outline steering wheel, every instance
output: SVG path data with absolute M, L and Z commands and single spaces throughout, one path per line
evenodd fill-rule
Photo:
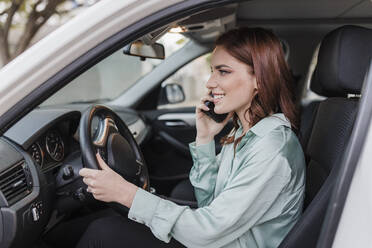
M 105 162 L 116 172 L 128 181 L 148 191 L 150 187 L 149 182 L 149 177 L 147 167 L 144 158 L 136 141 L 127 126 L 122 120 L 114 111 L 107 107 L 102 105 L 91 105 L 83 114 L 80 121 L 79 135 L 80 139 L 80 146 L 82 154 L 83 164 L 86 168 L 100 169 L 95 153 L 99 152 Z M 92 122 L 97 128 L 93 130 Z

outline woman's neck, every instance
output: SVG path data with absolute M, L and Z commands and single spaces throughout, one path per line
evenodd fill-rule
M 243 132 L 244 134 L 248 132 L 251 127 L 251 125 L 249 121 L 250 120 L 249 116 L 248 111 L 243 111 L 245 112 L 240 111 L 242 112 L 236 112 L 236 113 L 241 124 L 243 129 Z
M 252 126 L 251 122 L 250 124 L 250 119 L 249 112 L 247 111 L 237 111 L 234 113 L 236 113 L 241 124 L 243 128 L 243 132 L 244 134 L 247 133 Z M 270 112 L 269 116 L 274 114 L 274 112 Z

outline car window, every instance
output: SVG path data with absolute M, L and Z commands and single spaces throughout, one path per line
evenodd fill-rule
M 125 55 L 122 48 L 117 51 L 100 62 L 73 80 L 51 97 L 40 105 L 49 105 L 75 103 L 94 102 L 102 102 L 114 99 L 124 92 L 145 75 L 152 71 L 158 64 L 162 63 L 163 60 L 153 59 L 148 59 L 141 61 L 139 57 Z M 163 44 L 165 48 L 166 58 L 182 47 L 187 43 L 188 39 L 180 34 L 172 33 L 168 33 L 156 42 Z
M 210 62 L 211 52 L 195 59 L 184 66 L 177 71 L 169 77 L 162 83 L 162 87 L 168 84 L 173 84 L 175 83 L 181 85 L 185 94 L 185 101 L 175 104 L 158 105 L 158 109 L 169 108 L 187 107 L 196 106 L 200 100 L 201 97 L 206 93 L 206 89 L 205 85 L 210 75 Z

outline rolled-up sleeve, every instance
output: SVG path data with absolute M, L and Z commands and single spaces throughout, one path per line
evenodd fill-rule
M 207 205 L 212 201 L 213 197 L 213 193 L 215 188 L 218 170 L 219 167 L 218 162 L 219 155 L 216 157 L 215 150 L 215 143 L 213 139 L 210 143 L 196 146 L 195 142 L 189 144 L 190 151 L 193 161 L 193 166 L 191 169 L 189 176 L 190 181 L 194 188 L 195 196 L 197 200 L 199 208 L 200 207 Z
M 187 247 L 220 247 L 230 243 L 237 239 L 255 225 L 265 214 L 275 201 L 281 192 L 289 182 L 291 173 L 286 156 L 282 154 L 280 150 L 265 151 L 264 150 L 242 163 L 230 182 L 226 185 L 224 189 L 209 205 L 194 210 L 184 206 L 180 206 L 151 194 L 140 189 L 137 192 L 129 213 L 129 218 L 133 219 L 150 227 L 155 236 L 161 240 L 168 242 L 173 237 Z

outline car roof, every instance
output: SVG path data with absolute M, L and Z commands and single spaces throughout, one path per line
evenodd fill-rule
M 288 28 L 297 29 L 302 26 L 311 26 L 313 30 L 318 30 L 324 33 L 344 24 L 354 24 L 372 27 L 372 2 L 369 0 L 310 0 L 250 0 L 224 6 L 219 8 L 205 11 L 193 15 L 179 23 L 179 25 L 193 26 L 193 29 L 187 35 L 200 42 L 209 42 L 213 40 L 227 29 L 239 26 L 257 26 L 266 27 L 274 30 L 279 34 L 283 28 L 288 31 Z M 215 28 L 210 24 L 214 21 L 215 25 L 220 21 L 220 29 Z M 224 20 L 229 16 L 235 17 L 228 20 Z
M 372 2 L 368 0 L 359 1 L 361 0 L 330 0 L 326 1 L 322 0 L 283 0 L 279 1 L 275 0 L 261 0 L 259 1 L 255 0 L 241 3 L 239 5 L 237 17 L 240 19 L 255 19 L 259 20 L 266 19 L 264 20 L 281 19 L 279 20 L 288 19 L 329 19 L 352 18 L 372 18 Z

